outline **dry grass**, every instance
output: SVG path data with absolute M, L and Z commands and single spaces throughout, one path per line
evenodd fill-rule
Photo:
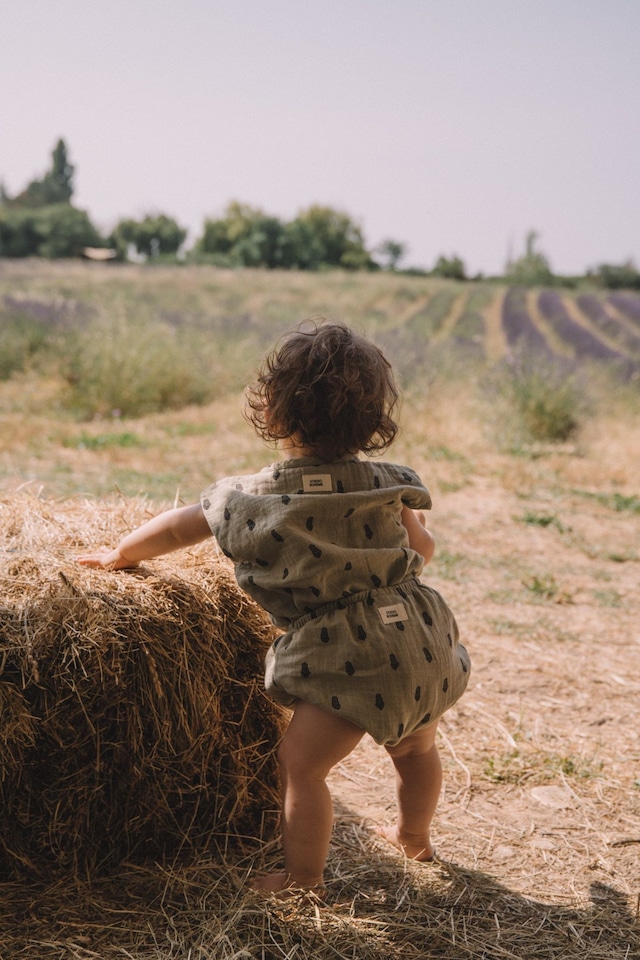
M 372 849 L 370 841 L 360 828 L 339 826 L 336 837 L 341 877 L 334 882 L 329 903 L 323 904 L 309 900 L 262 903 L 246 896 L 237 877 L 215 862 L 168 870 L 127 870 L 114 882 L 53 884 L 44 889 L 21 890 L 5 886 L 2 890 L 4 903 L 23 915 L 14 929 L 13 946 L 1 955 L 6 959 L 44 957 L 48 960 L 132 958 L 150 960 L 191 957 L 200 960 L 229 960 L 295 957 L 323 960 L 421 960 L 426 957 L 453 958 L 534 958 L 581 957 L 587 960 L 619 960 L 636 956 L 638 937 L 624 900 L 612 887 L 594 882 L 590 902 L 580 905 L 529 899 L 474 868 L 444 863 L 424 868 L 394 861 Z
M 89 876 L 129 863 L 156 861 L 242 843 L 275 828 L 278 787 L 273 748 L 283 727 L 284 712 L 262 694 L 259 680 L 263 655 L 274 632 L 263 612 L 238 589 L 228 563 L 212 552 L 193 551 L 176 566 L 170 557 L 152 570 L 96 574 L 73 562 L 73 553 L 106 540 L 112 542 L 145 517 L 145 504 L 115 504 L 104 508 L 46 502 L 25 495 L 1 502 L 0 575 L 2 602 L 0 609 L 2 726 L 0 736 L 0 789 L 4 811 L 0 826 L 0 870 L 29 881 L 61 870 L 74 876 Z
M 122 864 L 115 873 L 28 884 L 6 883 L 1 887 L 0 956 L 4 958 L 134 960 L 276 958 L 488 958 L 623 960 L 639 955 L 640 797 L 637 707 L 640 690 L 637 571 L 640 548 L 640 515 L 633 509 L 634 457 L 624 443 L 603 463 L 601 442 L 611 454 L 612 433 L 591 430 L 591 448 L 525 457 L 491 453 L 469 428 L 445 449 L 437 430 L 428 450 L 420 418 L 410 418 L 401 449 L 433 479 L 436 507 L 432 520 L 440 546 L 428 578 L 452 603 L 472 654 L 474 670 L 469 692 L 442 723 L 441 748 L 445 769 L 445 785 L 435 828 L 440 859 L 434 866 L 405 863 L 375 838 L 372 825 L 393 816 L 393 781 L 385 753 L 368 740 L 332 774 L 337 826 L 328 865 L 328 902 L 262 903 L 247 893 L 245 880 L 251 872 L 280 863 L 277 841 L 253 853 L 199 854 L 166 866 Z M 49 525 L 47 551 L 64 542 L 75 551 L 74 511 L 88 508 L 45 501 L 43 510 L 65 515 L 65 538 L 54 523 Z M 91 507 L 108 537 L 115 519 L 106 506 Z M 171 571 L 193 579 L 192 561 Z M 164 560 L 149 566 L 165 575 Z
M 209 848 L 162 863 L 125 861 L 108 871 L 0 883 L 0 957 L 4 960 L 229 960 L 400 960 L 488 958 L 492 960 L 631 960 L 640 957 L 640 749 L 638 744 L 640 500 L 637 472 L 640 425 L 638 402 L 629 389 L 606 392 L 573 444 L 507 451 L 494 410 L 480 404 L 472 376 L 457 381 L 453 375 L 419 384 L 406 396 L 402 432 L 392 456 L 417 468 L 433 491 L 437 552 L 426 578 L 450 601 L 473 659 L 469 692 L 441 724 L 440 744 L 446 778 L 434 830 L 440 860 L 430 866 L 405 862 L 375 837 L 373 825 L 393 817 L 394 784 L 386 753 L 367 739 L 331 776 L 337 822 L 327 870 L 328 901 L 259 902 L 246 891 L 250 873 L 281 864 L 277 836 L 252 850 Z M 32 554 L 49 556 L 43 580 L 69 596 L 57 570 L 85 591 L 106 588 L 105 575 L 77 571 L 69 558 L 89 536 L 110 540 L 123 526 L 177 498 L 190 502 L 212 478 L 258 468 L 271 458 L 242 420 L 238 394 L 207 407 L 119 423 L 76 424 L 48 417 L 45 390 L 39 413 L 24 419 L 14 395 L 6 405 L 0 436 L 2 537 L 18 500 L 55 519 L 32 540 Z M 210 548 L 148 565 L 148 577 L 134 584 L 125 576 L 112 574 L 107 587 L 158 596 L 159 583 L 182 581 L 176 599 L 208 578 Z M 325 298 L 343 297 L 334 313 L 343 315 L 357 294 L 330 278 Z M 313 289 L 309 278 L 296 278 L 288 295 L 293 311 Z M 381 304 L 386 278 L 367 281 L 372 310 Z M 160 276 L 160 296 L 188 296 L 188 275 L 174 294 Z M 250 277 L 261 300 L 274 278 Z M 54 271 L 39 279 L 46 296 L 57 280 Z M 106 504 L 81 502 L 86 494 L 111 496 Z M 4 739 L 11 738 L 4 708 Z M 420 298 L 404 303 L 408 315 Z M 147 491 L 151 502 L 132 500 Z M 30 524 L 21 533 L 28 545 Z

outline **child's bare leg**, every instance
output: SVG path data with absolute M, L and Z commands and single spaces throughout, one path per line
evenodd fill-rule
M 363 730 L 350 722 L 313 705 L 299 701 L 295 706 L 293 716 L 281 743 L 278 756 L 283 794 L 282 835 L 285 865 L 285 872 L 265 875 L 257 878 L 252 885 L 255 890 L 277 893 L 292 886 L 308 889 L 322 886 L 324 869 L 333 825 L 333 808 L 331 796 L 325 781 L 330 770 L 353 750 L 364 734 Z
M 411 734 L 394 746 L 386 748 L 395 765 L 398 812 L 396 826 L 380 827 L 378 834 L 403 851 L 408 858 L 424 861 L 430 859 L 435 854 L 430 835 L 430 827 L 439 798 L 442 782 L 442 768 L 435 740 L 437 729 L 437 723 Z

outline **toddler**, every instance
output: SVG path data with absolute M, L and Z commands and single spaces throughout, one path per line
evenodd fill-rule
M 120 569 L 214 536 L 224 554 L 234 563 L 238 584 L 269 613 L 282 632 L 266 654 L 265 688 L 274 699 L 292 709 L 291 720 L 277 751 L 282 787 L 283 871 L 257 877 L 251 885 L 258 891 L 286 895 L 296 888 L 321 892 L 333 821 L 332 801 L 326 782 L 330 770 L 353 750 L 366 732 L 385 747 L 395 766 L 398 812 L 396 823 L 379 829 L 378 834 L 409 858 L 425 861 L 434 856 L 430 827 L 440 793 L 442 773 L 436 742 L 438 718 L 464 693 L 469 677 L 469 656 L 459 640 L 455 619 L 442 597 L 418 578 L 434 553 L 434 539 L 424 525 L 423 510 L 431 508 L 430 494 L 412 468 L 359 456 L 387 449 L 399 430 L 392 416 L 399 396 L 390 365 L 378 348 L 339 322 L 304 326 L 286 336 L 267 358 L 255 383 L 247 389 L 247 415 L 261 436 L 280 445 L 281 459 L 255 475 L 220 479 L 203 492 L 199 503 L 166 511 L 126 536 L 115 549 L 78 557 L 85 566 Z

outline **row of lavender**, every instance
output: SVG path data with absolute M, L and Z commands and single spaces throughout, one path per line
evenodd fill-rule
M 553 352 L 542 334 L 532 320 L 527 307 L 527 289 L 520 287 L 510 287 L 506 293 L 503 301 L 502 312 L 502 325 L 510 351 L 517 349 L 525 352 L 545 356 L 552 356 Z
M 602 332 L 613 342 L 619 344 L 622 349 L 633 354 L 640 354 L 640 298 L 635 298 L 621 294 L 613 294 L 608 299 L 609 304 L 628 322 L 622 321 L 619 317 L 608 312 L 606 307 L 596 295 L 590 294 L 582 294 L 577 297 L 577 303 L 582 312 L 591 322 L 594 327 Z
M 565 345 L 576 360 L 589 359 L 612 362 L 629 375 L 640 367 L 640 298 L 629 294 L 611 294 L 605 302 L 593 294 L 581 294 L 575 301 L 590 325 L 582 324 L 572 317 L 560 292 L 546 289 L 540 292 L 537 301 L 538 310 L 556 337 Z M 555 352 L 544 334 L 531 317 L 527 304 L 527 291 L 520 287 L 512 287 L 506 292 L 502 309 L 502 325 L 509 349 L 550 358 Z

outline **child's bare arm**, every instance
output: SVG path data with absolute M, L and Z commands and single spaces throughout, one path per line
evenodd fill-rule
M 95 552 L 78 556 L 77 561 L 83 565 L 95 568 L 122 569 L 135 566 L 142 561 L 156 557 L 172 551 L 198 543 L 212 535 L 200 503 L 163 512 L 126 536 L 115 549 Z
M 435 548 L 435 541 L 433 536 L 429 530 L 424 526 L 425 519 L 423 511 L 414 511 L 404 504 L 402 510 L 401 520 L 407 531 L 411 548 L 423 556 L 426 565 L 429 563 L 433 556 Z

